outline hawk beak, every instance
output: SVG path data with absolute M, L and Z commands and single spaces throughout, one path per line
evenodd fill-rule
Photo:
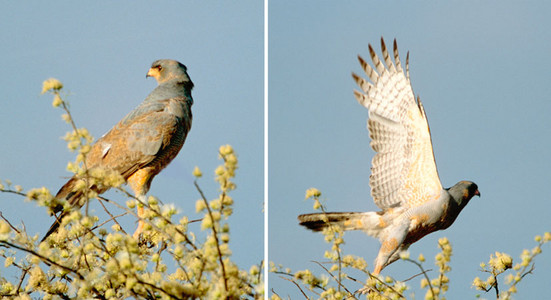
M 158 69 L 156 68 L 150 68 L 146 75 L 146 78 L 151 77 L 157 78 L 160 74 Z
M 479 191 L 480 190 L 476 190 L 474 194 L 475 195 L 480 197 L 481 195 Z

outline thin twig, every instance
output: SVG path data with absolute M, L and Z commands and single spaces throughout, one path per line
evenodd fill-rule
M 284 275 L 289 277 L 293 277 L 294 279 L 294 274 L 286 273 L 288 272 L 278 271 L 270 271 L 270 272 L 275 274 Z M 310 284 L 314 287 L 312 288 L 317 288 L 323 290 L 325 289 L 320 285 L 318 284 L 313 284 L 315 285 Z M 316 295 L 320 295 L 320 294 L 312 290 L 312 292 L 318 294 Z M 280 277 L 282 277 L 281 275 Z
M 33 255 L 50 264 L 58 267 L 68 272 L 76 274 L 79 278 L 79 279 L 84 280 L 84 277 L 76 270 L 66 266 L 60 264 L 42 255 L 31 249 L 28 249 L 12 243 L 5 241 L 0 241 L 0 244 L 3 244 L 8 246 L 28 253 Z
M 287 280 L 291 282 L 297 286 L 297 287 L 306 299 L 310 299 L 305 293 L 300 286 L 300 285 L 293 280 L 280 276 L 280 278 L 285 279 L 283 280 Z
M 214 225 L 214 219 L 208 201 L 205 196 L 203 192 L 198 185 L 196 180 L 195 179 L 194 184 L 196 188 L 200 194 L 204 202 L 207 209 L 207 211 L 210 217 L 213 222 L 212 226 L 213 236 L 215 240 L 217 249 L 219 262 L 221 266 L 223 278 L 224 280 L 224 287 L 226 292 L 228 291 L 227 278 L 225 267 L 223 260 L 223 256 L 220 247 L 220 245 L 217 234 L 217 231 Z
M 128 197 L 136 200 L 155 213 L 157 217 L 158 217 L 164 220 L 169 224 L 173 224 L 171 220 L 163 216 L 161 212 L 152 208 L 148 203 L 144 203 L 124 189 L 120 187 L 116 189 L 124 193 Z M 147 223 L 160 232 L 164 234 L 164 231 L 150 221 L 137 215 L 137 214 L 125 207 L 124 207 L 116 202 L 105 199 L 106 200 L 113 204 L 121 209 L 126 211 L 138 219 L 143 221 Z M 191 241 L 185 233 L 178 228 L 174 226 L 174 230 L 178 233 L 183 236 L 187 244 L 193 248 L 193 250 L 198 250 L 197 246 Z M 172 236 L 165 234 L 166 237 L 172 240 Z
M 17 195 L 25 197 L 27 196 L 27 194 L 13 190 L 9 189 L 0 189 L 0 192 L 16 194 Z
M 22 269 L 22 274 L 19 282 L 16 289 L 14 290 L 19 291 L 24 281 L 24 277 L 25 278 L 27 273 L 29 272 L 29 268 L 25 268 L 23 269 L 22 267 L 21 271 Z
M 90 189 L 91 191 L 89 170 L 86 163 L 86 154 L 83 154 L 84 157 L 82 161 L 82 164 L 85 176 L 82 177 L 85 183 L 84 195 L 86 207 L 85 205 L 85 215 L 88 216 L 89 200 L 90 200 L 89 195 Z M 77 134 L 78 138 L 79 147 L 77 148 L 81 148 L 85 145 L 81 142 L 83 137 L 80 132 L 75 123 L 70 111 L 68 107 L 68 103 L 63 100 L 62 99 L 61 103 L 63 110 L 67 113 L 70 124 L 76 134 Z M 53 93 L 61 98 L 58 91 Z
M 11 224 L 11 222 L 4 217 L 1 211 L 0 212 L 0 216 L 12 229 L 13 230 L 19 234 L 20 234 L 20 232 L 16 227 Z
M 432 286 L 430 278 L 428 276 L 427 271 L 425 271 L 421 264 L 414 260 L 407 258 L 409 259 L 405 259 L 405 260 L 413 263 L 419 267 L 422 273 L 427 281 L 429 287 L 431 292 L 432 296 L 433 299 L 437 299 L 436 298 L 434 291 L 434 287 Z
M 386 283 L 379 278 L 380 277 L 375 276 L 368 272 L 369 273 L 367 273 L 369 277 L 374 279 L 397 295 L 402 298 L 406 298 L 403 295 L 391 286 Z M 363 283 L 352 277 L 348 276 L 346 277 L 348 278 L 365 286 L 364 287 L 365 289 L 366 285 Z M 390 299 L 390 297 L 386 296 L 388 299 Z M 373 291 L 374 291 L 371 287 L 370 289 Z
M 416 274 L 404 280 L 402 280 L 402 282 L 406 282 L 411 280 L 419 276 L 423 275 L 423 272 Z M 433 270 L 431 269 L 429 269 L 424 272 L 429 272 Z
M 101 201 L 99 201 L 101 205 L 105 211 L 111 218 L 112 219 L 109 219 L 103 223 L 95 227 L 100 227 L 112 220 L 116 223 L 124 234 L 127 234 L 124 230 L 122 226 L 120 224 L 116 219 L 116 218 L 127 214 L 127 212 L 126 212 L 115 217 L 110 212 L 105 206 L 103 203 L 103 201 L 110 203 L 114 202 L 104 197 L 98 195 L 98 197 L 97 198 Z
M 348 290 L 342 283 L 340 279 L 335 278 L 335 276 L 325 267 L 320 263 L 316 261 L 311 261 L 317 264 L 322 268 L 336 281 L 338 285 L 344 289 L 344 290 L 350 294 L 354 294 Z M 341 275 L 339 271 L 339 276 Z
M 535 267 L 535 263 L 534 262 L 531 266 L 531 268 L 523 274 L 521 275 L 521 279 L 523 279 L 526 275 L 531 274 L 532 274 L 533 270 L 534 272 Z
M 92 230 L 99 228 L 113 220 L 115 220 L 117 218 L 124 216 L 128 214 L 127 212 L 124 212 L 111 218 L 92 228 Z M 127 234 L 122 228 L 121 226 L 121 231 L 126 234 Z M 120 227 L 120 224 L 119 225 Z
M 146 285 L 150 287 L 154 290 L 157 290 L 161 292 L 174 299 L 180 299 L 182 298 L 177 295 L 174 295 L 163 289 L 150 283 L 143 281 L 139 278 L 136 275 L 135 278 L 137 281 L 138 282 L 144 285 Z M 185 295 L 181 295 L 179 296 L 183 296 Z
M 499 296 L 499 292 L 497 276 L 496 274 L 492 274 L 494 278 L 494 281 L 493 286 L 496 292 L 496 299 L 497 299 L 501 298 Z
M 282 299 L 279 295 L 279 293 L 278 295 L 272 287 L 271 291 L 272 293 L 281 299 Z

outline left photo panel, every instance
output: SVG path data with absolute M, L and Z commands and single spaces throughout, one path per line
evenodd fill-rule
M 103 5 L 92 3 L 83 5 L 62 1 L 58 3 L 26 5 L 18 3 L 2 3 L 0 34 L 6 42 L 0 46 L 4 55 L 1 98 L 0 123 L 3 141 L 0 150 L 0 260 L 5 266 L 0 273 L 0 295 L 10 298 L 73 299 L 93 298 L 106 299 L 264 299 L 264 56 L 264 6 L 262 1 L 243 1 L 231 4 L 195 2 L 148 3 L 133 7 L 122 4 Z

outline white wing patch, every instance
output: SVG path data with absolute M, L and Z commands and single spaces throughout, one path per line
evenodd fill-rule
M 394 41 L 394 64 L 381 38 L 383 60 L 382 62 L 369 44 L 369 49 L 374 69 L 359 56 L 360 63 L 370 81 L 364 79 L 353 73 L 353 77 L 363 92 L 354 91 L 357 100 L 369 110 L 368 129 L 372 140 L 371 146 L 377 153 L 373 159 L 370 180 L 371 191 L 376 205 L 383 209 L 396 206 L 417 206 L 425 202 L 438 198 L 442 190 L 435 163 L 428 123 L 420 100 L 415 98 L 409 78 L 409 53 L 406 60 L 406 73 L 404 73 L 399 57 L 396 41 Z
M 108 143 L 102 143 L 102 153 L 101 157 L 104 158 L 107 154 L 111 148 L 112 145 Z

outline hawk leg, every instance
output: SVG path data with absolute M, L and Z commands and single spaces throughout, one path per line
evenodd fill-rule
M 402 221 L 398 226 L 394 228 L 389 232 L 387 234 L 383 234 L 381 240 L 381 246 L 379 252 L 375 261 L 375 268 L 372 275 L 379 275 L 383 268 L 395 261 L 399 258 L 401 251 L 407 250 L 409 245 L 402 245 L 407 235 L 408 230 L 409 226 L 409 222 Z
M 139 218 L 138 222 L 138 226 L 135 231 L 133 235 L 133 238 L 138 239 L 143 231 L 145 223 L 143 220 L 143 218 L 145 214 L 145 210 L 143 206 L 139 205 L 137 207 L 137 214 Z M 143 196 L 139 196 L 139 198 L 143 198 L 139 200 L 141 201 L 144 201 L 145 199 L 145 195 L 141 195 Z
M 138 222 L 138 226 L 136 230 L 133 235 L 134 238 L 138 239 L 143 231 L 145 223 L 143 220 L 145 214 L 145 210 L 143 206 L 146 204 L 146 194 L 149 189 L 151 182 L 153 178 L 151 170 L 147 168 L 139 170 L 130 176 L 127 180 L 127 182 L 133 191 L 137 199 L 141 202 L 137 207 L 137 213 L 139 218 Z

